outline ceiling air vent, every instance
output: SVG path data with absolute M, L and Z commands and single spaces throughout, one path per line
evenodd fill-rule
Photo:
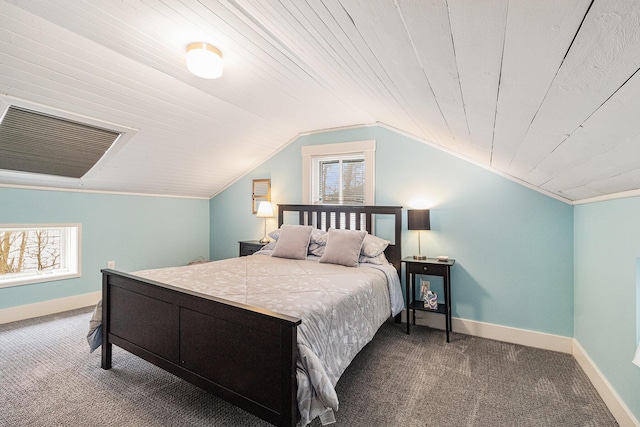
M 0 169 L 76 178 L 80 178 L 89 171 L 119 137 L 120 133 L 17 107 L 10 106 L 0 124 Z

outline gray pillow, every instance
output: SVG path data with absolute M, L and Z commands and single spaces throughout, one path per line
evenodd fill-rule
M 312 243 L 316 242 L 316 240 L 320 241 L 323 246 L 326 242 L 326 239 L 322 240 L 322 236 L 326 234 L 327 232 L 316 228 L 312 228 L 311 237 L 310 242 Z M 275 240 L 278 240 L 281 231 L 280 229 L 276 229 L 268 234 L 268 236 Z
M 293 225 L 283 225 L 282 224 L 277 242 L 271 256 L 294 259 L 306 259 L 308 247 L 313 226 Z
M 325 251 L 318 261 L 321 263 L 329 263 L 343 265 L 349 267 L 357 267 L 363 242 L 367 232 L 363 230 L 347 230 L 330 228 L 328 232 Z

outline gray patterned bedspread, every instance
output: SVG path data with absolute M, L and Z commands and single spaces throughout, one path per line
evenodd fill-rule
M 329 264 L 321 264 L 311 256 L 306 260 L 291 260 L 255 254 L 251 256 L 235 258 L 190 266 L 139 271 L 133 274 L 149 279 L 237 302 L 263 308 L 303 319 L 298 329 L 298 355 L 297 368 L 298 402 L 301 418 L 299 425 L 305 425 L 328 408 L 338 411 L 338 399 L 334 388 L 339 378 L 355 356 L 372 338 L 384 321 L 402 310 L 402 293 L 397 273 L 393 266 L 380 266 L 365 264 L 352 268 Z

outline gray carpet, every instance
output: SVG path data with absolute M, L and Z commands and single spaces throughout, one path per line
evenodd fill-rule
M 335 426 L 616 426 L 616 422 L 574 359 L 568 355 L 453 333 L 451 344 L 444 343 L 444 332 L 418 326 L 407 337 L 402 326 L 389 322 L 382 327 L 372 342 L 363 349 L 340 379 L 336 389 L 341 403 Z M 89 354 L 85 338 L 91 310 L 84 309 L 0 326 L 0 426 L 269 426 L 266 422 L 246 413 L 114 346 L 113 367 L 109 372 L 100 369 L 100 351 Z M 311 426 L 321 426 L 317 419 Z

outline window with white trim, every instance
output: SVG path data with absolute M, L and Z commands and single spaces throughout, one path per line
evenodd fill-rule
M 6 287 L 72 278 L 80 276 L 80 225 L 74 224 L 66 224 L 62 225 L 0 225 L 0 287 Z
M 303 203 L 312 204 L 367 205 L 374 205 L 375 161 L 375 140 L 307 146 L 302 147 L 303 165 Z

